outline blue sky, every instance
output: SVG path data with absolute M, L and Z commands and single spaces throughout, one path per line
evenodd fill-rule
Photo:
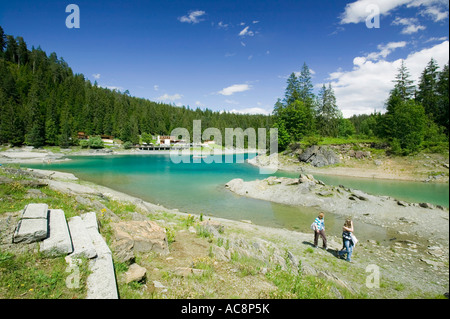
M 211 0 L 195 1 L 187 0 L 169 1 L 42 1 L 38 0 L 8 1 L 0 0 L 0 24 L 7 34 L 23 36 L 29 47 L 40 45 L 48 54 L 53 51 L 65 59 L 76 73 L 82 73 L 93 82 L 105 87 L 127 90 L 134 96 L 186 106 L 238 112 L 270 113 L 276 100 L 283 97 L 287 76 L 300 70 L 304 62 L 310 67 L 317 90 L 322 84 L 331 82 L 335 90 L 338 104 L 345 117 L 357 114 L 381 111 L 401 60 L 405 61 L 415 81 L 431 57 L 435 58 L 440 66 L 447 64 L 449 51 L 449 0 L 367 0 L 347 1 L 333 0 L 301 1 L 287 0 L 275 1 Z M 67 17 L 66 6 L 72 3 L 80 7 L 80 28 L 67 28 L 65 22 Z M 379 28 L 368 28 L 365 23 L 368 15 L 379 12 Z

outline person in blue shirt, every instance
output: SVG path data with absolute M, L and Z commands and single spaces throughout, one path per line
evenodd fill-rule
M 315 220 L 314 222 L 315 226 L 314 239 L 314 245 L 317 249 L 318 245 L 319 235 L 322 239 L 323 243 L 323 249 L 327 250 L 327 241 L 325 233 L 324 214 L 323 212 L 320 212 L 318 216 Z

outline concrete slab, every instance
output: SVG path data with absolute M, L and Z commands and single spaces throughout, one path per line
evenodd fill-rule
M 42 240 L 46 238 L 48 234 L 48 226 L 47 219 L 23 219 L 19 221 L 19 222 L 16 230 L 13 237 L 13 243 L 30 243 Z
M 97 257 L 89 261 L 89 268 L 92 273 L 87 277 L 87 299 L 118 299 L 118 294 L 112 255 L 111 251 L 102 236 L 98 231 L 98 225 L 95 212 L 84 214 L 81 217 L 83 221 L 97 253 Z
M 111 254 L 105 254 L 100 256 L 89 261 L 89 268 L 92 273 L 88 276 L 87 281 L 87 294 L 86 299 L 118 299 L 118 293 L 114 270 L 113 262 Z
M 70 234 L 72 241 L 73 247 L 73 251 L 71 255 L 72 258 L 83 257 L 89 258 L 93 258 L 97 256 L 97 253 L 90 237 L 82 220 L 80 216 L 75 216 L 70 219 L 68 223 Z
M 33 203 L 29 204 L 25 207 L 21 217 L 23 219 L 47 219 L 48 215 L 48 205 L 46 204 L 38 204 Z
M 90 212 L 81 215 L 81 219 L 82 219 L 84 223 L 86 228 L 92 228 L 98 231 L 98 224 L 95 212 Z
M 70 254 L 73 250 L 72 242 L 65 216 L 64 211 L 59 209 L 54 210 L 49 210 L 49 235 L 40 245 L 40 251 L 46 255 L 53 257 Z

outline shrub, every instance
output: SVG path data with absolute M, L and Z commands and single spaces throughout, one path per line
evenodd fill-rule
M 130 142 L 128 141 L 123 144 L 123 148 L 127 150 L 132 148 L 133 144 Z
M 82 148 L 88 148 L 89 146 L 89 140 L 81 140 L 80 139 L 79 144 Z
M 96 136 L 94 137 L 93 137 L 88 140 L 81 140 L 79 141 L 79 145 L 83 148 L 88 148 L 99 149 L 104 148 L 104 144 L 101 138 L 102 137 Z
M 102 137 L 96 136 L 89 139 L 89 146 L 94 149 L 99 149 L 104 148 L 104 144 L 101 138 Z

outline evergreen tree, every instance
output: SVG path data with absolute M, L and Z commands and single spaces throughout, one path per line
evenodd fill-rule
M 417 103 L 413 100 L 402 101 L 397 105 L 393 114 L 391 124 L 393 129 L 392 129 L 390 138 L 394 143 L 398 143 L 404 155 L 411 153 L 417 152 L 420 148 L 424 138 L 425 128 L 427 120 L 423 106 Z
M 306 63 L 304 63 L 299 77 L 298 78 L 299 96 L 299 100 L 303 102 L 307 107 L 312 108 L 314 107 L 313 102 L 314 104 L 314 98 L 313 87 L 310 70 Z
M 18 62 L 17 55 L 17 45 L 16 41 L 12 35 L 7 35 L 6 38 L 7 39 L 6 46 L 5 56 L 6 60 L 11 62 L 16 63 Z
M 282 112 L 284 108 L 284 106 L 280 99 L 277 99 L 277 101 L 274 106 L 273 113 L 271 114 L 273 114 L 275 118 L 279 116 Z
M 284 121 L 280 120 L 274 124 L 274 128 L 278 128 L 278 147 L 279 151 L 283 151 L 284 150 L 288 147 L 291 142 L 291 137 L 285 126 L 285 125 Z
M 419 84 L 418 92 L 417 90 L 416 95 L 416 101 L 421 104 L 422 104 L 425 109 L 426 114 L 433 120 L 436 121 L 438 117 L 438 97 L 437 93 L 438 89 L 438 77 L 439 75 L 437 62 L 432 58 L 422 73 Z
M 439 75 L 439 79 L 437 85 L 438 102 L 437 109 L 437 116 L 436 120 L 437 124 L 441 125 L 441 126 L 445 127 L 445 133 L 449 136 L 449 107 L 450 109 L 449 100 L 449 64 L 447 63 L 443 68 Z
M 331 136 L 336 137 L 339 132 L 339 120 L 342 116 L 342 115 L 336 104 L 336 98 L 334 94 L 334 91 L 330 83 L 327 88 L 324 83 L 319 93 L 316 105 L 317 105 L 317 126 L 321 135 L 326 136 Z
M 338 135 L 341 137 L 347 137 L 351 136 L 355 134 L 355 128 L 352 122 L 348 119 L 340 118 L 338 121 Z
M 285 92 L 284 105 L 288 105 L 292 103 L 300 98 L 299 91 L 299 81 L 297 77 L 293 71 L 289 77 L 287 81 L 287 86 Z
M 314 134 L 315 121 L 313 112 L 304 102 L 297 100 L 292 103 L 285 108 L 282 113 L 281 119 L 284 124 L 287 131 L 291 137 L 293 141 L 299 141 L 303 138 L 310 135 Z
M 413 98 L 415 87 L 412 80 L 410 80 L 410 75 L 408 70 L 403 60 L 402 59 L 400 68 L 398 70 L 398 74 L 396 75 L 395 86 L 396 92 L 403 101 L 409 100 L 409 99 Z
M 16 38 L 17 42 L 17 53 L 18 65 L 20 68 L 20 65 L 25 65 L 28 61 L 28 51 L 27 46 L 23 38 L 24 37 L 18 37 Z
M 0 59 L 3 55 L 4 50 L 6 47 L 6 36 L 2 27 L 0 25 Z

